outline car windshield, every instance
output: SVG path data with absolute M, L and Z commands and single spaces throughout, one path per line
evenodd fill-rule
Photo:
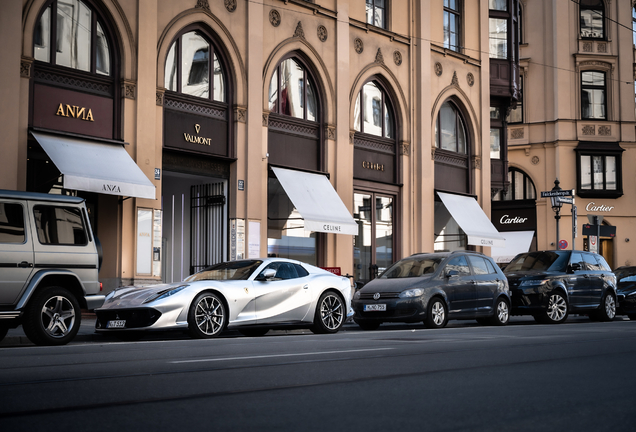
M 629 269 L 627 270 L 617 270 L 615 273 L 617 278 L 617 282 L 636 282 L 636 269 Z
M 244 261 L 236 261 L 220 263 L 207 268 L 186 278 L 185 281 L 190 282 L 205 280 L 247 280 L 254 271 L 264 262 L 260 260 L 246 260 Z
M 522 271 L 549 271 L 566 272 L 569 259 L 569 254 L 558 253 L 550 251 L 541 251 L 539 252 L 533 252 L 519 255 L 512 260 L 505 269 L 506 274 L 507 273 Z
M 387 269 L 380 277 L 382 279 L 418 277 L 425 275 L 434 273 L 443 258 L 421 257 L 411 257 L 399 261 Z

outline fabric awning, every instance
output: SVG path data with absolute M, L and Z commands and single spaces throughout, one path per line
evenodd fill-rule
M 528 252 L 530 248 L 534 234 L 534 231 L 512 231 L 510 232 L 502 232 L 501 235 L 503 235 L 506 240 L 506 244 L 504 248 L 494 247 L 491 250 L 491 257 L 498 263 L 508 263 L 518 254 Z
M 129 155 L 122 145 L 110 144 L 84 139 L 56 135 L 40 132 L 31 132 L 63 176 L 63 187 L 66 189 L 86 191 L 114 195 L 142 198 L 155 199 L 156 191 L 155 187 Z
M 461 228 L 467 235 L 469 245 L 483 246 L 488 247 L 505 247 L 506 241 L 503 235 L 499 233 L 478 203 L 473 197 L 437 192 L 438 195 L 453 218 Z
M 358 226 L 326 176 L 322 175 L 280 168 L 271 167 L 289 198 L 304 220 L 304 230 L 309 231 L 354 235 L 358 235 Z

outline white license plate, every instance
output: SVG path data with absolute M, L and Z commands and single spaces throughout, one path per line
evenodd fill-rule
M 110 320 L 112 321 L 108 321 L 107 324 L 106 328 L 125 328 L 126 320 Z
M 364 306 L 364 311 L 386 311 L 386 304 L 367 304 L 365 305 Z

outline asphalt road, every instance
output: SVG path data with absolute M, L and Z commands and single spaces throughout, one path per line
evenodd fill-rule
M 418 326 L 396 325 L 365 333 L 352 324 L 336 335 L 314 335 L 305 331 L 275 332 L 259 338 L 247 338 L 230 333 L 216 340 L 194 340 L 178 335 L 157 336 L 134 342 L 79 342 L 60 347 L 0 347 L 0 431 L 12 431 L 232 431 L 484 431 L 497 429 L 507 431 L 635 431 L 636 427 L 636 321 L 593 322 L 575 316 L 562 325 L 540 325 L 526 319 L 516 319 L 507 327 L 481 327 L 472 322 L 452 322 L 446 329 L 428 330 Z

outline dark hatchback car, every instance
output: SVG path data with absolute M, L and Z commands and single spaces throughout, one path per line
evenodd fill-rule
M 626 266 L 617 268 L 614 272 L 617 278 L 617 314 L 626 315 L 632 320 L 636 320 L 636 266 Z
M 383 322 L 423 322 L 428 328 L 440 328 L 445 326 L 449 319 L 475 319 L 482 324 L 489 323 L 497 325 L 504 325 L 508 323 L 510 302 L 507 279 L 491 258 L 479 253 L 467 251 L 458 251 L 450 253 L 417 254 L 396 262 L 379 276 L 355 293 L 352 305 L 354 312 L 354 320 L 362 329 L 371 330 L 376 329 Z
M 536 321 L 543 323 L 561 323 L 565 321 L 569 313 L 588 314 L 590 318 L 602 321 L 610 321 L 616 316 L 616 277 L 602 256 L 591 252 L 562 250 L 563 251 L 542 251 L 530 252 L 517 255 L 504 269 L 512 294 L 512 315 L 532 315 Z

